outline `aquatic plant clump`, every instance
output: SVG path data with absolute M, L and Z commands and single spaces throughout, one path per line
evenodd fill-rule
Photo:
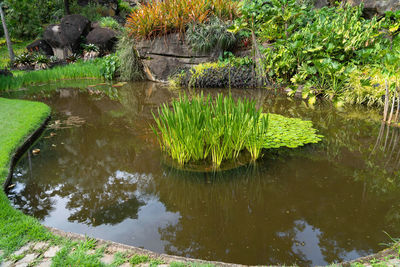
M 265 142 L 263 147 L 268 149 L 273 148 L 286 147 L 291 148 L 295 148 L 306 144 L 313 143 L 317 143 L 321 140 L 323 136 L 317 134 L 317 130 L 311 126 L 313 126 L 311 121 L 305 121 L 298 118 L 288 118 L 281 115 L 275 114 L 269 114 L 269 125 L 268 130 L 266 134 Z
M 312 128 L 312 122 L 289 118 L 279 115 L 262 113 L 262 109 L 257 109 L 254 101 L 240 99 L 235 102 L 231 96 L 224 97 L 220 94 L 214 102 L 210 97 L 196 96 L 190 100 L 186 95 L 171 103 L 172 109 L 165 103 L 158 111 L 158 118 L 153 114 L 157 127 L 152 128 L 157 136 L 162 150 L 181 165 L 189 162 L 205 160 L 211 160 L 214 167 L 218 168 L 224 160 L 237 159 L 243 151 L 249 153 L 253 162 L 260 157 L 263 148 L 278 148 L 283 146 L 294 148 L 309 143 L 316 143 L 320 141 L 322 136 L 316 134 L 316 129 Z
M 235 102 L 231 96 L 224 97 L 220 94 L 213 102 L 211 96 L 205 97 L 202 95 L 189 99 L 186 95 L 171 103 L 172 111 L 166 103 L 158 111 L 158 119 L 153 113 L 157 126 L 157 130 L 153 128 L 159 140 L 162 149 L 181 165 L 191 161 L 205 160 L 210 159 L 215 167 L 219 167 L 223 160 L 238 158 L 241 151 L 246 150 L 250 153 L 252 160 L 256 160 L 260 155 L 261 150 L 264 144 L 264 137 L 267 131 L 268 125 L 268 116 L 263 116 L 261 109 L 257 109 L 254 101 L 246 100 L 239 100 Z

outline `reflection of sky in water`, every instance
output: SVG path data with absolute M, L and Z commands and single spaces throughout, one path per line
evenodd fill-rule
M 138 183 L 138 190 L 131 193 L 146 204 L 140 207 L 137 215 L 137 219 L 126 219 L 119 223 L 112 226 L 105 224 L 93 227 L 86 224 L 68 221 L 68 217 L 71 215 L 71 210 L 66 208 L 70 198 L 63 198 L 56 195 L 51 197 L 55 204 L 53 209 L 45 219 L 41 222 L 47 226 L 63 229 L 65 231 L 73 232 L 90 236 L 95 236 L 99 238 L 129 244 L 134 244 L 138 247 L 145 247 L 150 250 L 162 253 L 164 252 L 164 246 L 169 242 L 161 240 L 159 229 L 165 228 L 169 225 L 174 225 L 178 223 L 180 218 L 179 212 L 175 213 L 167 211 L 163 203 L 160 202 L 156 196 L 146 195 L 140 191 L 140 182 L 147 182 L 151 180 L 151 176 L 136 173 L 132 174 L 121 171 L 116 171 L 115 176 L 109 177 L 108 183 L 112 184 L 115 178 L 122 179 L 128 183 Z M 21 183 L 17 183 L 12 192 L 17 194 L 23 190 L 25 185 Z
M 326 262 L 323 255 L 319 245 L 321 232 L 318 228 L 316 228 L 304 221 L 296 221 L 295 224 L 302 225 L 295 230 L 295 237 L 296 243 L 295 241 L 291 249 L 295 252 L 299 252 L 302 254 L 307 255 L 307 259 L 311 261 L 313 266 L 318 266 L 325 265 Z M 360 256 L 358 252 L 353 250 L 354 251 L 347 252 L 342 256 L 344 260 L 354 259 Z

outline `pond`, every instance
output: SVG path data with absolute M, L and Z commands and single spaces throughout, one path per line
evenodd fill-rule
M 40 149 L 39 155 L 26 154 L 16 168 L 13 179 L 14 187 L 7 193 L 13 206 L 39 219 L 44 225 L 152 250 L 157 252 L 203 259 L 246 264 L 297 264 L 303 266 L 320 265 L 354 259 L 384 249 L 380 243 L 390 241 L 387 233 L 394 237 L 400 236 L 400 188 L 398 173 L 400 150 L 398 129 L 381 126 L 378 111 L 361 107 L 336 108 L 326 102 L 320 102 L 312 106 L 301 100 L 292 99 L 263 90 L 232 90 L 232 96 L 253 98 L 267 111 L 293 117 L 310 120 L 324 137 L 323 142 L 296 149 L 281 149 L 277 151 L 265 151 L 263 158 L 256 163 L 217 173 L 208 173 L 177 170 L 165 164 L 156 139 L 149 125 L 153 122 L 152 113 L 161 104 L 177 96 L 179 92 L 154 83 L 130 83 L 118 88 L 108 88 L 106 96 L 89 85 L 89 91 L 67 88 L 26 97 L 47 103 L 53 110 L 53 117 L 44 135 L 34 147 Z M 226 90 L 205 90 L 204 93 L 229 92 Z

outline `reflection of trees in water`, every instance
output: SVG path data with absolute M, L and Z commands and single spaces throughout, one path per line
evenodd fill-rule
M 300 222 L 305 221 L 320 231 L 318 238 L 321 251 L 326 262 L 338 261 L 354 250 L 362 254 L 368 253 L 382 241 L 382 234 L 375 229 L 385 229 L 384 222 L 380 218 L 385 215 L 390 205 L 386 202 L 374 199 L 361 203 L 362 188 L 334 172 L 330 163 L 326 161 L 319 162 L 319 166 L 315 166 L 315 161 L 306 159 L 293 161 L 290 157 L 284 158 L 277 160 L 262 162 L 256 170 L 243 169 L 236 171 L 228 172 L 222 177 L 210 179 L 200 174 L 191 174 L 183 172 L 168 174 L 168 178 L 156 181 L 161 200 L 169 210 L 179 212 L 181 216 L 180 223 L 160 230 L 163 239 L 169 242 L 166 252 L 182 255 L 189 255 L 193 257 L 202 257 L 248 263 L 247 264 L 264 262 L 269 264 L 296 263 L 303 265 L 312 264 L 300 250 L 294 249 L 295 243 L 302 243 L 295 235 L 304 227 Z M 370 233 L 370 238 L 366 237 L 365 233 Z M 266 254 L 269 258 L 265 259 Z

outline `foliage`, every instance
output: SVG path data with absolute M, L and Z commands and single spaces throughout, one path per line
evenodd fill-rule
M 234 48 L 238 40 L 236 35 L 232 33 L 227 31 L 227 30 L 230 25 L 217 17 L 212 17 L 208 22 L 201 24 L 190 24 L 186 32 L 186 39 L 189 44 L 194 51 L 198 52 L 223 51 L 229 51 Z
M 107 13 L 107 9 L 106 7 L 94 2 L 89 1 L 88 5 L 84 6 L 83 7 L 78 4 L 77 1 L 72 1 L 70 7 L 71 13 L 74 14 L 80 14 L 84 16 L 89 20 L 93 22 L 97 22 L 104 16 L 102 15 Z
M 308 10 L 300 7 L 292 6 L 293 1 L 288 5 L 287 14 L 279 11 L 279 5 L 273 5 L 268 8 L 265 17 L 266 21 L 260 29 L 259 34 L 263 40 L 271 42 L 270 47 L 264 49 L 265 58 L 264 62 L 270 76 L 281 82 L 289 82 L 293 85 L 304 85 L 303 97 L 322 94 L 331 98 L 341 95 L 349 74 L 353 71 L 354 65 L 374 62 L 380 58 L 382 47 L 387 45 L 387 41 L 380 34 L 381 23 L 377 19 L 367 20 L 362 17 L 362 7 L 352 7 L 347 5 L 343 7 L 324 8 L 317 10 Z M 286 0 L 278 0 L 281 2 Z
M 24 39 L 31 39 L 36 37 L 40 34 L 42 30 L 40 18 L 39 10 L 36 6 L 34 1 L 28 0 L 5 0 L 5 9 L 7 25 L 9 29 L 10 35 L 15 38 Z
M 312 121 L 304 121 L 300 119 L 296 118 L 289 118 L 276 114 L 269 114 L 269 126 L 266 140 L 264 144 L 264 148 L 277 148 L 282 147 L 295 148 L 310 143 L 318 143 L 323 136 L 316 134 L 317 130 L 312 127 Z
M 116 46 L 116 54 L 118 58 L 119 64 L 119 69 L 120 79 L 123 81 L 138 81 L 144 79 L 143 68 L 138 54 L 135 48 L 135 43 L 126 33 L 122 33 L 124 34 L 120 35 Z
M 113 55 L 109 55 L 105 57 L 104 56 L 104 60 L 102 66 L 100 70 L 101 75 L 107 80 L 113 80 L 116 76 L 119 66 L 119 61 L 117 56 Z
M 353 104 L 364 104 L 368 106 L 377 106 L 384 107 L 385 85 L 385 81 L 387 78 L 384 74 L 381 67 L 372 67 L 367 65 L 361 68 L 354 69 L 350 74 L 346 85 L 346 89 L 343 93 L 343 99 L 347 102 Z M 390 84 L 397 82 L 397 86 L 399 86 L 400 76 L 400 72 L 388 80 Z
M 110 17 L 102 17 L 99 21 L 100 26 L 105 28 L 109 28 L 118 31 L 122 28 L 121 27 L 119 24 L 114 18 Z
M 268 117 L 262 116 L 261 109 L 257 110 L 254 101 L 250 101 L 246 99 L 235 102 L 231 96 L 225 97 L 219 94 L 214 103 L 210 97 L 195 96 L 190 100 L 186 95 L 172 102 L 172 111 L 166 103 L 158 111 L 158 118 L 153 114 L 160 134 L 154 127 L 153 129 L 158 137 L 161 148 L 175 160 L 182 165 L 190 161 L 196 161 L 210 159 L 216 168 L 220 166 L 223 160 L 234 159 L 238 158 L 241 151 L 245 149 L 250 152 L 252 159 L 255 160 L 260 156 L 265 134 L 268 126 Z
M 207 22 L 210 16 L 216 16 L 222 19 L 234 19 L 237 15 L 237 2 L 230 0 L 194 0 L 190 1 L 182 0 L 169 0 L 167 1 L 157 1 L 142 5 L 139 9 L 133 11 L 128 17 L 126 27 L 128 28 L 129 34 L 137 39 L 147 39 L 173 32 L 177 32 L 183 35 L 190 23 L 199 24 Z
M 74 64 L 70 64 L 66 66 L 58 66 L 50 69 L 28 72 L 14 73 L 14 77 L 2 77 L 0 80 L 0 90 L 15 90 L 28 85 L 39 83 L 61 80 L 66 79 L 89 78 L 101 78 L 100 70 L 103 59 L 94 59 L 96 60 L 85 62 L 79 61 Z
M 84 51 L 89 52 L 99 52 L 99 47 L 94 44 L 82 44 L 82 49 L 83 47 Z
M 35 61 L 35 54 L 27 52 L 25 52 L 23 53 L 15 56 L 14 63 L 16 65 L 20 64 L 25 65 L 29 65 L 34 63 Z
M 289 118 L 274 114 L 264 114 L 261 109 L 257 109 L 254 101 L 240 99 L 235 102 L 231 96 L 223 97 L 220 93 L 213 102 L 212 97 L 194 96 L 191 100 L 185 95 L 171 103 L 172 109 L 165 103 L 158 111 L 158 118 L 153 114 L 157 126 L 152 129 L 156 134 L 163 150 L 181 165 L 190 162 L 210 160 L 217 169 L 224 160 L 236 159 L 244 150 L 249 152 L 253 161 L 260 157 L 261 149 L 266 148 L 278 148 L 283 146 L 293 148 L 309 143 L 318 143 L 323 136 L 317 134 L 310 121 L 303 121 L 299 119 Z
M 119 15 L 124 18 L 128 16 L 132 11 L 133 13 L 133 8 L 131 7 L 129 3 L 123 0 L 118 0 L 118 3 Z

